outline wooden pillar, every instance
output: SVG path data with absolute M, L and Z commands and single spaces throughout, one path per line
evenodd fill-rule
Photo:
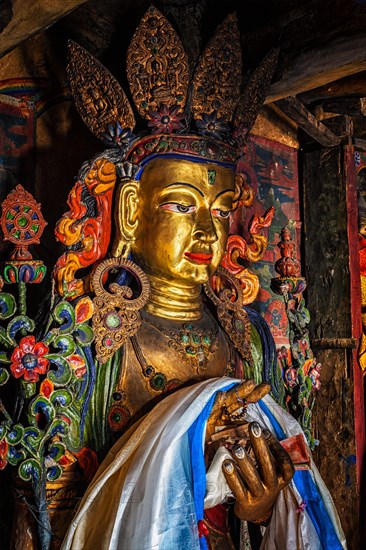
M 359 339 L 361 329 L 359 259 L 357 229 L 357 206 L 356 179 L 352 145 L 341 146 L 304 153 L 303 164 L 304 204 L 304 242 L 305 274 L 307 281 L 307 304 L 311 314 L 310 337 L 318 341 L 319 349 L 314 349 L 314 353 L 322 365 L 322 386 L 319 391 L 313 413 L 315 437 L 320 441 L 315 453 L 315 460 L 336 504 L 350 549 L 359 549 L 358 526 L 359 487 L 364 447 L 364 421 L 363 380 L 356 358 L 353 339 Z M 342 349 L 336 347 L 336 338 L 344 338 Z

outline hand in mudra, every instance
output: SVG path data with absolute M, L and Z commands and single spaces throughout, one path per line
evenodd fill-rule
M 249 424 L 249 436 L 256 463 L 242 446 L 238 445 L 233 447 L 232 452 L 233 460 L 226 459 L 223 464 L 223 470 L 228 484 L 236 500 L 234 511 L 239 519 L 260 523 L 265 522 L 269 517 L 278 494 L 292 479 L 294 472 L 293 464 L 288 454 L 273 435 L 267 430 L 263 430 L 256 421 Z
M 247 379 L 240 384 L 225 392 L 219 392 L 216 398 L 207 422 L 206 433 L 206 442 L 210 441 L 211 437 L 215 432 L 216 425 L 225 424 L 222 420 L 223 412 L 224 408 L 226 413 L 233 414 L 238 410 L 242 408 L 244 403 L 254 403 L 258 401 L 268 394 L 271 388 L 269 384 L 263 383 L 257 385 L 253 380 Z
M 294 472 L 294 468 L 290 457 L 277 440 L 268 430 L 262 430 L 258 422 L 251 422 L 249 426 L 249 437 L 255 460 L 253 460 L 242 446 L 237 445 L 232 448 L 232 460 L 226 460 L 223 464 L 223 470 L 228 484 L 236 501 L 234 510 L 239 519 L 261 523 L 265 521 L 271 513 L 275 501 L 279 493 L 291 480 Z M 235 414 L 237 410 L 243 407 L 243 403 L 255 403 L 264 397 L 270 390 L 270 385 L 263 383 L 258 385 L 252 380 L 248 380 L 226 392 L 219 392 L 207 423 L 206 436 L 206 443 L 215 432 L 215 427 L 220 424 L 224 424 L 222 418 L 223 410 L 230 414 Z

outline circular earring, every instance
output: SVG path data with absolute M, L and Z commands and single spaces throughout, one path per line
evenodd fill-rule
M 249 318 L 243 306 L 243 292 L 239 281 L 224 268 L 220 266 L 213 276 L 210 283 L 205 283 L 203 286 L 206 296 L 215 304 L 220 323 L 228 335 L 230 339 L 243 358 L 251 364 L 252 360 L 250 341 L 250 335 L 251 331 Z
M 147 303 L 150 293 L 150 284 L 147 276 L 141 268 L 130 260 L 121 258 L 111 258 L 100 262 L 92 276 L 92 285 L 96 296 L 93 300 L 95 311 L 92 319 L 92 323 L 95 336 L 96 354 L 97 360 L 103 363 L 114 355 L 117 350 L 123 345 L 126 340 L 136 334 L 141 324 L 141 317 L 139 311 Z M 109 284 L 107 291 L 105 287 L 107 276 L 112 273 L 116 276 L 116 281 Z M 130 287 L 133 279 L 135 283 L 134 290 Z

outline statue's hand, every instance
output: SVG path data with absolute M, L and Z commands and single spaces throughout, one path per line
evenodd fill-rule
M 279 493 L 291 480 L 294 473 L 294 469 L 291 459 L 275 437 L 267 430 L 262 430 L 257 421 L 249 424 L 249 435 L 255 458 L 255 462 L 240 445 L 234 446 L 232 450 L 233 460 L 226 459 L 223 464 L 223 470 L 228 484 L 233 493 L 236 500 L 234 510 L 236 515 L 243 520 L 259 523 L 263 523 L 269 518 L 275 501 Z
M 230 390 L 218 393 L 215 402 L 208 419 L 206 430 L 206 442 L 210 441 L 211 437 L 215 432 L 215 427 L 220 424 L 225 424 L 222 420 L 223 408 L 227 413 L 232 414 L 243 407 L 243 403 L 254 403 L 258 401 L 268 394 L 271 388 L 267 383 L 263 383 L 256 385 L 253 380 L 248 379 L 244 381 Z

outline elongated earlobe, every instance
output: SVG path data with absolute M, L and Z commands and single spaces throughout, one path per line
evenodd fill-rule
M 138 224 L 137 215 L 138 199 L 139 182 L 136 180 L 127 179 L 129 180 L 122 181 L 118 190 L 115 203 L 116 205 L 114 216 L 115 220 L 116 234 L 112 252 L 113 257 L 127 256 L 130 248 L 135 239 L 135 234 Z

